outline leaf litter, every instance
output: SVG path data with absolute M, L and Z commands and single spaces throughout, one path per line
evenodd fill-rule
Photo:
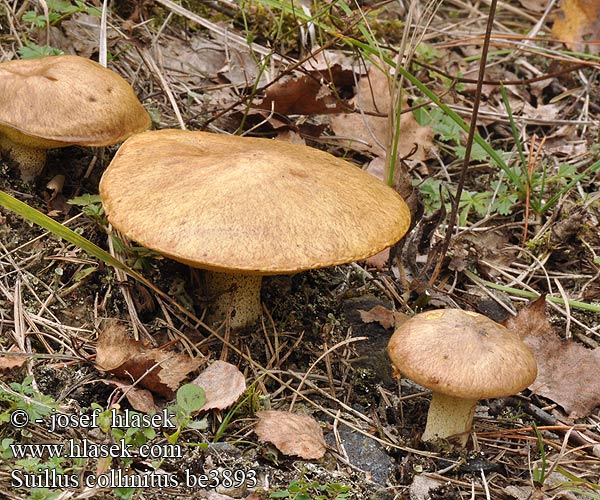
M 217 360 L 212 363 L 197 377 L 191 382 L 205 390 L 206 402 L 199 411 L 205 411 L 211 409 L 216 409 L 221 410 L 227 408 L 236 402 L 246 389 L 246 382 L 244 376 L 235 365 L 223 361 Z
M 518 334 L 534 353 L 538 367 L 538 376 L 529 389 L 533 392 L 558 404 L 567 412 L 569 420 L 573 420 L 591 415 L 592 411 L 600 404 L 600 348 L 590 349 L 570 339 L 561 338 L 549 322 L 546 310 L 546 298 L 542 296 L 528 306 L 521 309 L 517 316 L 506 321 L 506 326 Z
M 324 457 L 326 446 L 321 425 L 311 416 L 275 410 L 257 412 L 258 421 L 254 430 L 260 440 L 271 443 L 281 452 L 286 455 L 294 455 L 309 460 L 315 460 Z
M 192 372 L 198 369 L 205 361 L 201 358 L 191 358 L 181 353 L 149 347 L 129 337 L 124 326 L 112 322 L 99 331 L 95 364 L 99 370 L 109 373 L 125 380 L 129 380 L 157 394 L 168 398 L 172 397 L 185 378 Z

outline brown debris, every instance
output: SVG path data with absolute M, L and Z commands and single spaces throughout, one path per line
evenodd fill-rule
M 115 323 L 111 323 L 100 332 L 98 338 L 96 362 L 96 366 L 99 370 L 110 373 L 120 378 L 135 381 L 139 381 L 138 385 L 146 388 L 155 393 L 168 398 L 172 397 L 177 389 L 190 372 L 194 371 L 202 364 L 203 360 L 199 358 L 191 358 L 182 354 L 148 347 L 141 343 L 130 338 L 127 334 L 125 328 Z
M 206 397 L 206 402 L 203 406 L 200 411 L 205 411 L 211 409 L 224 409 L 232 405 L 243 394 L 246 389 L 246 383 L 243 375 L 236 366 L 224 361 L 216 360 L 195 379 L 191 382 L 204 390 Z
M 281 452 L 286 455 L 293 455 L 309 460 L 322 458 L 326 450 L 322 429 L 315 419 L 307 415 L 301 415 L 283 411 L 269 410 L 256 413 L 259 419 L 254 430 L 260 440 L 270 442 Z

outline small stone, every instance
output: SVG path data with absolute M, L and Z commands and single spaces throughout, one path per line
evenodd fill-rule
M 393 463 L 392 459 L 387 455 L 378 442 L 362 434 L 358 433 L 346 428 L 341 428 L 339 433 L 342 444 L 351 464 L 359 468 L 370 475 L 370 480 L 375 483 L 385 486 L 389 478 Z M 326 439 L 329 444 L 335 447 L 335 441 L 333 435 L 329 434 Z

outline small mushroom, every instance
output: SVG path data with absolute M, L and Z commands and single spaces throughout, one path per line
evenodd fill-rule
M 417 314 L 400 326 L 393 334 L 388 345 L 388 353 L 395 368 L 404 376 L 433 391 L 425 432 L 421 438 L 425 441 L 450 438 L 463 448 L 468 440 L 477 400 L 512 395 L 528 387 L 537 377 L 537 366 L 533 354 L 517 335 L 501 325 L 478 313 L 456 309 L 440 309 Z
M 254 323 L 260 315 L 260 291 L 262 275 L 286 274 L 361 260 L 397 242 L 409 228 L 410 215 L 406 204 L 394 190 L 362 170 L 327 153 L 312 148 L 274 140 L 175 130 L 161 130 L 139 134 L 126 140 L 101 178 L 100 193 L 109 221 L 132 240 L 185 264 L 210 271 L 207 275 L 209 294 L 217 299 L 211 311 L 215 320 L 221 320 L 231 307 L 235 312 L 230 326 L 240 328 Z
M 16 60 L 0 63 L 0 149 L 18 166 L 23 180 L 31 181 L 42 171 L 46 160 L 46 150 L 74 145 L 87 146 L 106 146 L 121 142 L 131 135 L 149 129 L 151 122 L 150 117 L 135 95 L 130 85 L 119 75 L 95 62 L 78 56 L 65 55 L 27 60 Z

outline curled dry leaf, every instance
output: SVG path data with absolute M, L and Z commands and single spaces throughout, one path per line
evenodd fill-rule
M 145 346 L 142 342 L 136 341 L 130 338 L 123 327 L 115 323 L 111 323 L 99 333 L 97 346 L 96 363 L 97 368 L 123 379 L 134 381 L 140 379 L 138 386 L 146 388 L 153 392 L 168 398 L 172 397 L 179 386 L 189 373 L 197 369 L 203 361 L 198 358 L 191 358 L 185 355 L 170 351 L 165 351 Z
M 338 98 L 327 85 L 322 83 L 319 79 L 309 75 L 288 75 L 267 89 L 263 101 L 254 105 L 260 109 L 271 110 L 277 113 L 284 114 L 317 114 L 338 113 L 348 108 L 344 101 Z
M 382 305 L 377 305 L 367 311 L 358 309 L 362 321 L 365 323 L 377 322 L 385 329 L 397 328 L 409 318 L 406 315 L 398 311 L 394 311 Z
M 244 376 L 237 367 L 229 363 L 218 360 L 214 362 L 195 379 L 192 383 L 201 387 L 205 392 L 206 398 L 206 402 L 199 411 L 205 411 L 211 409 L 224 409 L 232 405 L 246 389 L 246 384 Z
M 257 412 L 258 420 L 255 431 L 261 441 L 266 441 L 271 443 L 281 452 L 286 455 L 294 455 L 308 460 L 323 458 L 326 448 L 321 427 L 315 419 L 309 416 L 274 410 Z
M 296 73 L 287 75 L 268 87 L 262 100 L 254 104 L 255 107 L 282 114 L 322 114 L 339 113 L 351 109 L 347 101 L 339 97 L 337 90 L 340 87 L 351 87 L 359 77 L 356 73 L 353 59 L 341 52 L 335 51 L 318 50 L 312 56 L 308 57 L 300 69 L 302 73 Z
M 336 86 L 353 86 L 360 76 L 364 75 L 366 72 L 363 64 L 358 64 L 355 58 L 342 51 L 330 50 L 321 50 L 313 46 L 313 54 L 306 58 L 306 62 L 303 67 L 304 71 L 318 78 L 331 83 Z
M 150 413 L 156 412 L 160 409 L 155 404 L 152 394 L 149 390 L 140 388 L 131 384 L 114 379 L 110 380 L 106 379 L 101 379 L 105 384 L 116 387 L 122 390 L 126 398 L 132 407 L 134 409 L 140 412 L 149 414 Z

